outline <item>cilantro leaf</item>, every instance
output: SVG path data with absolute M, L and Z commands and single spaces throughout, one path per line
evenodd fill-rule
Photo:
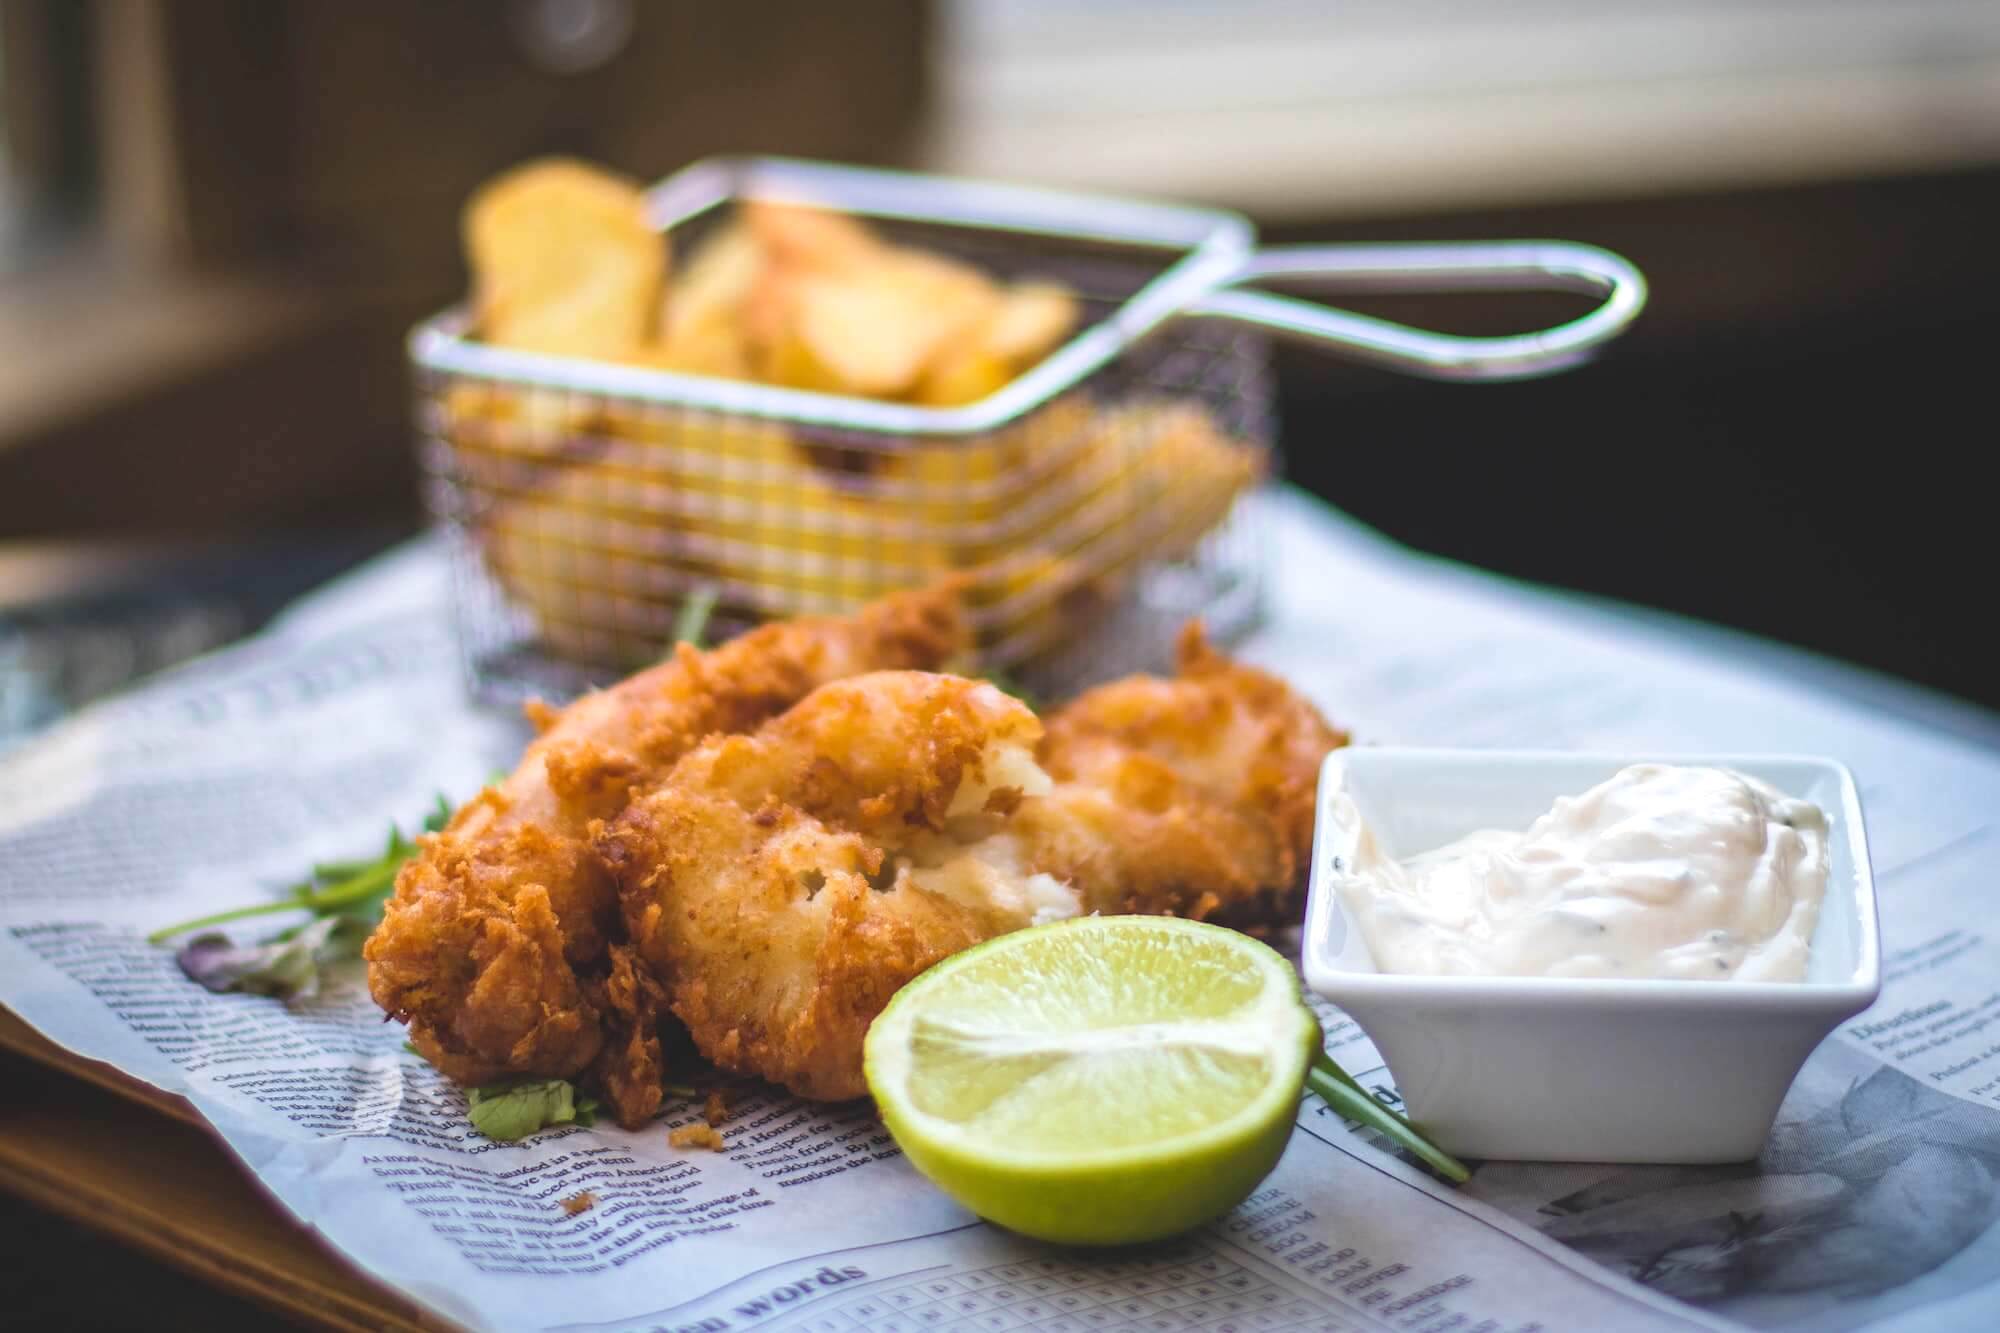
M 357 957 L 369 928 L 349 917 L 328 915 L 261 945 L 237 947 L 224 935 L 212 932 L 198 935 L 177 952 L 176 961 L 187 976 L 213 993 L 245 992 L 295 1001 L 309 999 L 319 992 L 323 966 Z
M 473 1126 L 491 1140 L 514 1142 L 551 1125 L 593 1123 L 597 1103 L 585 1097 L 580 1105 L 572 1085 L 560 1078 L 509 1082 L 471 1089 L 468 1094 L 468 1113 Z

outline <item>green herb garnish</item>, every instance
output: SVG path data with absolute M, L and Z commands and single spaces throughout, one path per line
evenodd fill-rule
M 698 649 L 704 648 L 707 627 L 719 600 L 719 592 L 716 585 L 705 583 L 692 589 L 678 610 L 672 632 L 672 638 L 675 643 L 685 642 Z
M 147 939 L 156 944 L 189 932 L 201 932 L 177 950 L 176 959 L 186 976 L 215 993 L 248 992 L 298 1001 L 318 993 L 322 967 L 360 957 L 362 946 L 379 921 L 400 869 L 418 848 L 392 824 L 384 853 L 372 859 L 315 863 L 307 877 L 278 899 L 203 916 L 154 931 Z M 256 945 L 240 946 L 211 927 L 246 918 L 299 910 L 311 913 L 309 921 L 285 930 Z M 442 794 L 421 825 L 427 833 L 443 829 L 453 810 Z
M 324 916 L 258 946 L 235 946 L 224 934 L 211 932 L 198 935 L 177 952 L 177 960 L 187 976 L 214 993 L 245 992 L 294 1000 L 310 999 L 318 991 L 322 966 L 357 957 L 370 927 L 349 915 Z
M 246 918 L 303 909 L 317 917 L 348 916 L 374 924 L 402 866 L 418 849 L 392 824 L 384 853 L 370 860 L 351 860 L 314 864 L 308 878 L 296 884 L 278 899 L 212 914 L 160 928 L 148 936 L 149 942 L 159 944 L 174 936 Z M 425 833 L 441 830 L 453 813 L 449 802 L 439 794 L 434 810 L 421 821 Z
M 571 1083 L 560 1079 L 533 1079 L 506 1082 L 473 1089 L 468 1092 L 468 1115 L 474 1127 L 491 1140 L 514 1142 L 549 1126 L 572 1124 L 587 1127 L 594 1125 L 598 1102 L 587 1096 L 579 1096 Z
M 1468 1168 L 1430 1142 L 1406 1120 L 1371 1096 L 1326 1053 L 1322 1050 L 1308 1070 L 1306 1082 L 1336 1113 L 1365 1125 L 1414 1155 L 1435 1173 L 1454 1184 L 1462 1184 L 1471 1178 Z

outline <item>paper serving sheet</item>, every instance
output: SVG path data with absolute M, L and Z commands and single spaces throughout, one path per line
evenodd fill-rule
M 644 1131 L 568 1130 L 497 1145 L 470 1130 L 460 1094 L 411 1054 L 353 980 L 305 1007 L 200 991 L 143 934 L 162 923 L 254 899 L 316 860 L 367 850 L 393 817 L 409 827 L 439 792 L 466 794 L 517 756 L 525 729 L 467 703 L 450 637 L 445 552 L 418 542 L 303 602 L 260 637 L 86 713 L 0 760 L 0 1001 L 61 1045 L 188 1098 L 278 1201 L 361 1267 L 465 1327 L 584 1330 L 1213 1329 L 1415 1330 L 2000 1328 L 2000 904 L 1989 867 L 2000 848 L 2000 755 L 1928 726 L 1889 718 L 1780 673 L 1745 669 L 1660 629 L 1408 554 L 1293 493 L 1255 499 L 1274 544 L 1272 618 L 1244 653 L 1295 682 L 1362 741 L 1600 749 L 1798 751 L 1841 758 L 1861 781 L 1884 918 L 1887 981 L 1881 1002 L 1826 1043 L 1807 1066 L 1759 1163 L 1713 1168 L 1485 1164 L 1455 1192 L 1377 1148 L 1309 1096 L 1280 1167 L 1231 1217 L 1171 1245 L 1104 1254 L 1054 1250 L 984 1226 L 937 1194 L 904 1162 L 867 1105 L 819 1106 L 761 1093 L 737 1105 L 722 1153 L 670 1148 L 666 1135 L 700 1110 L 671 1100 L 665 1121 Z M 1358 1029 L 1325 1011 L 1342 1063 L 1391 1097 L 1389 1076 Z M 596 1205 L 572 1217 L 560 1201 L 587 1190 Z

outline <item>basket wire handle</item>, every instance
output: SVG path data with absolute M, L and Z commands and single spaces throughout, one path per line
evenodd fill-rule
M 1427 378 L 1446 380 L 1505 380 L 1548 374 L 1577 364 L 1619 333 L 1642 311 L 1648 293 L 1642 274 L 1622 257 L 1592 246 L 1563 242 L 1479 242 L 1451 244 L 1385 244 L 1270 247 L 1250 253 L 1208 293 L 1186 306 L 1183 313 L 1239 320 L 1294 339 L 1342 347 L 1358 359 Z M 1304 280 L 1337 291 L 1434 293 L 1473 290 L 1577 292 L 1604 298 L 1595 309 L 1576 319 L 1541 331 L 1494 337 L 1467 337 L 1419 329 L 1286 296 L 1244 289 L 1246 285 L 1275 280 Z

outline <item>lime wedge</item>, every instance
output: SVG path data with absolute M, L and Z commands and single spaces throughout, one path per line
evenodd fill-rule
M 865 1073 L 884 1120 L 913 1165 L 967 1209 L 1015 1231 L 1061 1244 L 1116 1245 L 1157 1239 L 1196 1227 L 1237 1205 L 1275 1165 L 1291 1133 L 1309 1061 L 1319 1050 L 1320 1032 L 1290 964 L 1268 946 L 1227 929 L 1173 918 L 1121 916 L 1071 919 L 1004 935 L 942 961 L 902 989 L 873 1024 L 865 1043 Z

